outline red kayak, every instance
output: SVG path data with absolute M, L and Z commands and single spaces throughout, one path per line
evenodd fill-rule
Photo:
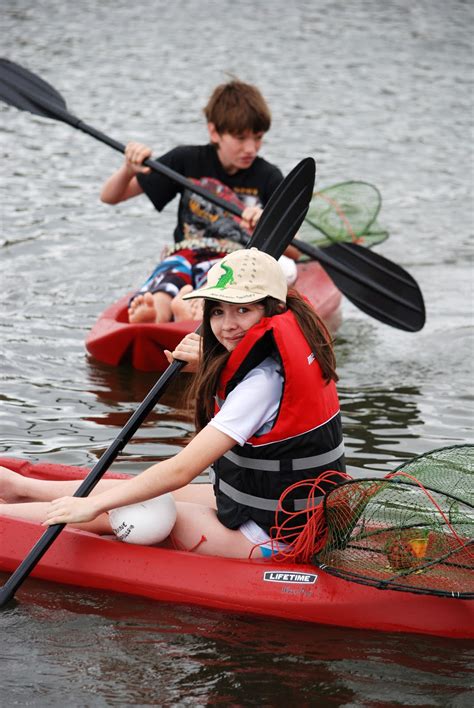
M 173 350 L 185 335 L 195 330 L 197 326 L 196 321 L 173 322 L 161 324 L 144 323 L 136 324 L 129 323 L 127 310 L 130 294 L 123 297 L 103 312 L 93 327 L 86 341 L 87 351 L 99 361 L 114 366 L 128 362 L 136 369 L 144 371 L 164 371 L 169 365 L 163 353 L 164 349 Z M 311 301 L 316 310 L 332 331 L 336 330 L 340 320 L 340 307 L 342 296 L 340 292 L 320 265 L 316 261 L 298 264 L 298 276 L 295 287 Z
M 239 560 L 198 555 L 189 552 L 126 544 L 109 537 L 103 537 L 66 527 L 31 574 L 35 577 L 64 584 L 128 594 L 168 602 L 198 605 L 235 612 L 344 627 L 425 634 L 456 638 L 474 638 L 474 608 L 472 600 L 379 589 L 338 578 L 314 566 L 267 560 Z M 0 571 L 13 571 L 26 556 L 45 529 L 38 524 L 0 517 Z M 82 479 L 87 471 L 83 468 L 46 464 L 32 464 L 24 460 L 3 458 L 0 463 L 22 474 L 42 479 Z M 110 478 L 122 478 L 126 476 L 106 474 Z

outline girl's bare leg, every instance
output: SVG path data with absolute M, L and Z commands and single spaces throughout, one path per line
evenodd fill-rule
M 82 480 L 60 481 L 54 481 L 40 480 L 24 476 L 0 465 L 0 498 L 8 503 L 12 503 L 34 501 L 49 501 L 64 496 L 70 496 L 76 491 Z M 91 493 L 92 494 L 104 491 L 124 480 L 106 480 L 100 481 Z
M 14 518 L 20 518 L 31 522 L 42 523 L 46 518 L 46 513 L 50 506 L 48 502 L 25 502 L 27 503 L 0 504 L 0 516 Z M 102 514 L 91 522 L 79 524 L 72 524 L 73 527 L 102 535 L 107 534 L 113 534 L 113 532 L 107 514 Z
M 208 483 L 194 483 L 186 485 L 186 486 L 173 492 L 173 496 L 176 502 L 189 502 L 203 505 L 216 510 L 216 502 L 212 484 Z
M 0 498 L 9 503 L 40 501 L 51 501 L 60 497 L 73 495 L 82 480 L 58 481 L 40 480 L 24 476 L 7 468 L 0 466 Z M 173 492 L 174 497 L 176 501 L 182 501 L 200 503 L 216 509 L 213 487 L 210 483 L 194 483 Z M 98 483 L 90 495 L 103 492 L 125 480 L 102 479 Z
M 231 530 L 222 525 L 217 518 L 216 510 L 204 504 L 192 502 L 177 501 L 177 520 L 172 532 L 170 541 L 164 545 L 172 545 L 183 550 L 192 550 L 196 553 L 234 558 L 262 557 L 261 550 L 257 548 L 238 530 Z M 0 504 L 0 516 L 14 518 L 20 518 L 37 523 L 41 523 L 45 520 L 49 501 L 7 504 Z M 71 524 L 73 527 L 101 535 L 113 534 L 108 515 L 103 513 L 92 522 L 80 524 Z M 188 485 L 202 487 L 212 485 Z M 199 494 L 204 496 L 204 492 L 199 489 Z
M 257 558 L 262 558 L 261 548 L 255 548 L 253 543 L 248 540 L 240 531 L 228 529 L 219 522 L 216 511 L 202 504 L 183 502 L 177 502 L 177 509 L 178 513 L 176 522 L 171 535 L 172 544 L 182 550 L 192 550 L 197 553 L 205 555 L 211 555 L 245 559 L 250 557 Z

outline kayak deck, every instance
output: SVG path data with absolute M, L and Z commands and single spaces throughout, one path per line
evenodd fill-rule
M 194 321 L 171 322 L 159 324 L 149 323 L 129 323 L 127 310 L 130 293 L 106 309 L 100 316 L 94 325 L 86 340 L 86 349 L 93 357 L 102 362 L 113 366 L 128 363 L 136 369 L 144 371 L 163 371 L 168 367 L 168 362 L 163 352 L 164 349 L 173 350 L 185 335 L 195 330 L 198 323 Z M 298 276 L 295 287 L 310 300 L 318 313 L 332 331 L 336 330 L 340 322 L 340 307 L 342 296 L 340 292 L 320 265 L 315 262 L 297 264 Z
M 244 560 L 205 556 L 183 551 L 121 543 L 114 538 L 104 537 L 67 527 L 58 537 L 32 573 L 34 577 L 65 584 L 144 597 L 154 600 L 205 606 L 228 611 L 344 627 L 466 638 L 474 638 L 473 601 L 378 589 L 337 578 L 313 566 L 264 559 Z M 26 556 L 45 530 L 40 525 L 22 520 L 0 517 L 0 571 L 13 571 Z M 24 460 L 3 458 L 0 463 L 25 475 L 43 479 L 82 479 L 87 472 L 83 468 L 44 464 L 32 464 Z M 121 478 L 126 476 L 106 474 L 110 477 Z

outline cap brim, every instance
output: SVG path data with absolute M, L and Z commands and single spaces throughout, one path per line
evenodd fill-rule
M 238 304 L 253 303 L 265 299 L 266 295 L 264 294 L 236 288 L 228 287 L 220 291 L 218 289 L 205 287 L 183 296 L 183 300 L 202 298 L 216 301 L 227 302 L 233 304 Z

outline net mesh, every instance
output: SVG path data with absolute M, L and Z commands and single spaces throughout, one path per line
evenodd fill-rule
M 364 182 L 350 181 L 335 185 L 315 193 L 311 201 L 304 223 L 299 232 L 298 237 L 314 245 L 323 246 L 339 241 L 355 242 L 367 246 L 379 243 L 388 237 L 388 233 L 376 221 L 381 205 L 381 195 L 375 186 Z M 314 231 L 319 230 L 319 234 Z
M 375 586 L 421 593 L 468 598 L 474 598 L 474 551 L 473 536 L 474 514 L 474 446 L 466 445 L 436 450 L 416 458 L 382 479 L 353 480 L 337 487 L 324 498 L 324 512 L 327 525 L 327 535 L 324 547 L 314 555 L 314 562 L 329 572 L 347 579 Z
M 376 219 L 371 225 L 368 230 L 361 235 L 356 239 L 356 242 L 364 246 L 369 248 L 373 246 L 383 242 L 388 238 L 389 234 L 387 230 L 379 224 Z

